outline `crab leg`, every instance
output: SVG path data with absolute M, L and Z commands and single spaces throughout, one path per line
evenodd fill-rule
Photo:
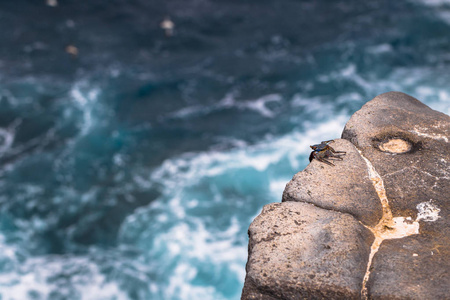
M 344 151 L 337 151 L 335 150 L 331 147 L 329 147 L 329 150 L 331 150 L 331 152 L 336 154 L 341 153 L 345 155 L 347 153 Z
M 339 156 L 330 156 L 326 158 L 328 159 L 332 159 L 333 160 L 334 159 L 339 160 L 343 160 L 343 158 Z
M 321 162 L 325 163 L 332 166 L 336 166 L 334 164 L 324 159 L 316 157 L 317 160 Z
M 333 158 L 343 160 L 342 155 L 346 155 L 344 154 L 337 154 L 340 153 L 335 151 L 331 148 L 326 151 L 325 156 L 327 158 Z

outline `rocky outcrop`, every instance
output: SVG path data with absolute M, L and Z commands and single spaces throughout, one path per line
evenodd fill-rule
M 449 297 L 450 275 L 450 143 L 450 117 L 431 109 L 417 100 L 403 93 L 389 92 L 378 96 L 364 106 L 348 120 L 341 138 L 330 145 L 337 150 L 348 152 L 342 161 L 335 161 L 335 167 L 314 160 L 301 172 L 297 173 L 286 186 L 281 203 L 268 204 L 249 227 L 249 256 L 247 264 L 247 274 L 241 299 L 445 299 Z
M 306 297 L 329 299 L 335 297 L 339 297 L 343 299 L 358 299 L 366 268 L 366 262 L 370 253 L 370 246 L 373 239 L 370 232 L 350 215 L 330 210 L 322 209 L 310 204 L 299 202 L 287 202 L 267 205 L 251 225 L 249 230 L 250 238 L 249 250 L 251 254 L 248 263 L 246 288 L 244 288 L 243 299 L 302 299 Z M 248 288 L 248 283 L 257 289 Z
M 291 181 L 287 184 L 283 194 L 283 202 L 290 201 L 306 202 L 328 210 L 335 210 L 343 213 L 347 213 L 367 225 L 376 225 L 382 216 L 382 206 L 378 196 L 368 175 L 366 163 L 358 151 L 353 144 L 346 140 L 340 139 L 331 144 L 333 148 L 346 152 L 343 162 L 336 162 L 337 167 L 331 167 L 325 164 L 315 161 L 307 166 L 303 171 L 296 174 Z

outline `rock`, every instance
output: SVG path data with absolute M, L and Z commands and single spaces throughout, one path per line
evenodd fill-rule
M 370 246 L 373 240 L 370 231 L 360 224 L 355 218 L 348 214 L 322 209 L 306 203 L 286 202 L 266 205 L 260 215 L 254 220 L 249 229 L 250 240 L 246 282 L 243 294 L 243 299 L 299 299 L 308 298 L 359 299 L 361 285 L 366 269 L 367 260 L 370 252 Z
M 353 143 L 373 165 L 383 179 L 392 211 L 399 215 L 407 215 L 415 219 L 417 215 L 417 204 L 431 200 L 439 206 L 446 205 L 450 191 L 450 146 L 449 142 L 450 134 L 450 120 L 449 116 L 433 110 L 416 99 L 403 93 L 395 92 L 389 92 L 378 96 L 366 104 L 352 116 L 345 126 L 342 137 Z M 401 140 L 410 145 L 410 150 L 404 153 L 396 154 L 381 150 L 393 140 Z
M 332 161 L 336 166 L 330 166 L 315 160 L 303 171 L 296 174 L 286 187 L 281 203 L 266 206 L 249 228 L 249 254 L 246 279 L 241 299 L 443 299 L 448 298 L 448 288 L 450 284 L 450 202 L 448 198 L 450 194 L 450 117 L 431 109 L 417 100 L 403 93 L 389 92 L 378 96 L 364 105 L 346 124 L 342 137 L 330 145 L 337 150 L 347 152 L 343 161 Z
M 449 255 L 448 243 L 444 246 L 439 238 L 434 238 L 420 234 L 410 236 L 400 239 L 395 239 L 385 240 L 382 244 L 373 261 L 373 267 L 368 284 L 367 282 L 369 299 L 448 299 L 450 283 L 449 276 Z
M 416 99 L 405 94 L 397 92 L 390 92 L 378 96 L 369 102 L 353 115 L 345 127 L 342 137 L 351 141 L 373 165 L 383 180 L 393 217 L 400 216 L 418 220 L 420 227 L 419 234 L 397 240 L 385 240 L 374 257 L 372 274 L 367 286 L 369 298 L 386 299 L 396 298 L 425 299 L 443 299 L 448 297 L 450 284 L 450 198 L 450 117 L 442 113 L 433 110 Z M 409 146 L 402 146 L 398 152 L 388 147 L 400 142 Z
M 331 167 L 314 159 L 302 172 L 297 173 L 289 183 L 287 184 L 283 194 L 282 201 L 294 201 L 310 203 L 322 208 L 348 213 L 355 217 L 365 224 L 373 226 L 378 223 L 382 215 L 382 208 L 380 201 L 366 170 L 366 164 L 354 146 L 348 140 L 337 140 L 330 144 L 335 150 L 347 151 L 343 161 L 334 161 L 336 167 Z

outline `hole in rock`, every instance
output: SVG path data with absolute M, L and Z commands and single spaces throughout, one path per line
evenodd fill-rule
M 394 132 L 384 132 L 379 134 L 372 139 L 372 146 L 378 150 L 386 153 L 393 154 L 410 154 L 423 150 L 424 145 L 421 140 L 407 132 L 399 131 Z
M 410 142 L 400 138 L 392 138 L 379 144 L 379 149 L 384 152 L 387 152 L 391 153 L 400 154 L 409 152 L 412 148 L 412 144 Z

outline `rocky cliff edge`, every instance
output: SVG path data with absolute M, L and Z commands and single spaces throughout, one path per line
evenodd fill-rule
M 249 227 L 249 253 L 242 299 L 449 299 L 450 275 L 450 116 L 433 110 L 416 99 L 400 92 L 389 92 L 378 96 L 364 105 L 347 123 L 340 139 L 330 144 L 334 149 L 347 152 L 342 161 L 334 161 L 335 167 L 314 160 L 302 171 L 296 174 L 286 186 L 281 203 L 267 204 Z

